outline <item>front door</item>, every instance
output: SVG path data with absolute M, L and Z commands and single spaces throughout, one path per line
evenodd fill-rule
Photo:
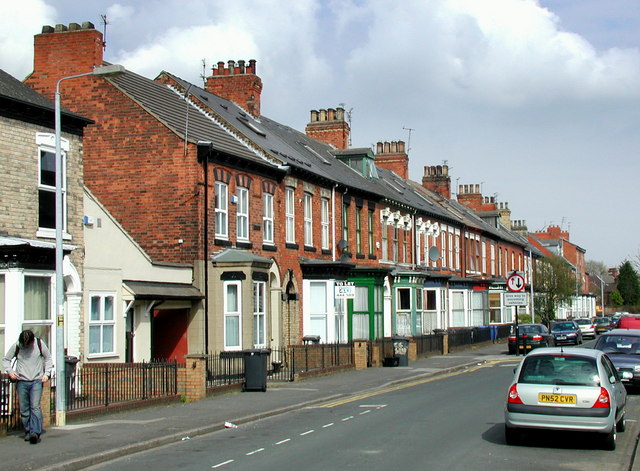
M 165 310 L 154 310 L 153 314 L 152 339 L 152 360 L 171 359 L 183 363 L 188 352 L 188 335 L 187 337 L 189 309 L 167 309 Z

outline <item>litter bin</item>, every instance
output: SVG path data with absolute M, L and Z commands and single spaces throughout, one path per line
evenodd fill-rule
M 270 349 L 250 349 L 243 352 L 245 375 L 245 381 L 243 385 L 243 390 L 246 391 L 253 390 L 266 391 L 267 387 L 267 374 L 268 370 L 267 363 L 268 357 L 270 354 Z
M 79 360 L 77 357 L 69 356 L 65 356 L 65 380 L 66 402 L 67 408 L 74 403 L 76 395 L 76 367 Z
M 408 366 L 408 361 L 409 339 L 406 337 L 392 337 L 393 347 L 393 353 L 395 358 L 398 358 L 398 366 Z

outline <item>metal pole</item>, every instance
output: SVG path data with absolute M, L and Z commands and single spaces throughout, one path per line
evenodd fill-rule
M 55 196 L 55 279 L 56 295 L 55 313 L 56 333 L 56 361 L 55 365 L 56 379 L 56 426 L 66 426 L 66 388 L 65 365 L 64 336 L 64 289 L 63 266 L 63 240 L 64 210 L 62 189 L 64 174 L 64 169 L 61 148 L 61 120 L 60 85 L 62 81 L 70 79 L 92 75 L 101 76 L 108 76 L 121 74 L 125 70 L 123 66 L 115 64 L 106 66 L 97 66 L 91 72 L 59 78 L 56 84 L 54 100 L 55 128 L 55 183 L 56 187 Z
M 60 99 L 60 82 L 65 79 L 61 79 L 56 83 L 55 100 L 55 167 L 56 171 L 55 178 L 56 189 L 55 194 L 55 269 L 56 303 L 56 378 L 56 426 L 66 426 L 66 402 L 64 336 L 64 317 L 63 260 L 62 233 L 63 227 L 63 200 L 62 196 L 63 170 L 61 150 L 61 122 Z

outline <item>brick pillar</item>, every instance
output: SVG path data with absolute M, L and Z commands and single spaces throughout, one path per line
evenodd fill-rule
M 372 367 L 378 367 L 382 366 L 381 355 L 381 345 L 379 342 L 375 342 L 371 344 L 371 348 L 373 349 L 372 356 Z
M 47 381 L 47 382 L 43 384 L 43 388 L 42 395 L 40 403 L 42 413 L 43 421 L 42 425 L 44 429 L 52 424 L 51 415 L 51 381 Z
M 411 361 L 416 361 L 417 359 L 417 344 L 415 340 L 410 338 L 409 342 L 408 355 L 408 360 Z
M 443 333 L 442 336 L 443 336 L 442 347 L 442 354 L 445 355 L 449 353 L 448 334 L 449 333 Z
M 192 354 L 185 357 L 186 369 L 185 392 L 185 396 L 186 402 L 192 402 L 200 400 L 206 397 L 206 374 L 207 356 L 200 354 Z
M 364 340 L 354 340 L 354 360 L 356 369 L 367 369 L 368 349 L 368 342 Z

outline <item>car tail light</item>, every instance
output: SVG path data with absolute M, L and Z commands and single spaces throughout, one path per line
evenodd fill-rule
M 601 391 L 599 396 L 592 407 L 595 408 L 610 408 L 611 404 L 610 403 L 610 397 L 608 392 L 605 388 L 601 387 Z
M 517 389 L 516 384 L 512 384 L 509 390 L 508 395 L 508 403 L 515 404 L 522 404 L 522 400 L 519 396 Z
M 532 338 L 532 340 L 540 341 L 542 340 L 542 336 L 540 335 L 534 335 Z
M 516 340 L 516 336 L 514 335 L 510 335 L 508 338 L 509 341 L 514 341 Z

